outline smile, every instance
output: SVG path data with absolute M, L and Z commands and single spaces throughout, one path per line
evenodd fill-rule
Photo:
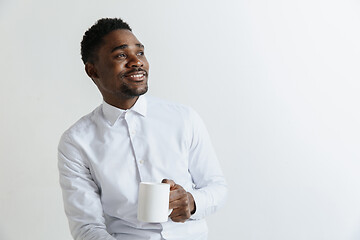
M 128 79 L 134 81 L 141 81 L 145 79 L 146 73 L 144 72 L 136 72 L 125 76 Z
M 134 75 L 130 75 L 131 78 L 139 78 L 145 76 L 144 74 L 138 74 Z

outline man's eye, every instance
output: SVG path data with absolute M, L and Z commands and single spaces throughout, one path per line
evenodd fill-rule
M 143 56 L 144 54 L 144 52 L 142 51 L 140 52 L 138 52 L 139 57 L 140 56 Z
M 118 54 L 117 53 L 116 58 L 125 58 L 126 56 L 126 54 L 122 53 Z

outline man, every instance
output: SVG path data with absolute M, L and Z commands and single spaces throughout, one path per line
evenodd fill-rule
M 85 33 L 81 45 L 81 53 L 87 75 L 93 80 L 103 97 L 104 102 L 91 113 L 83 117 L 62 135 L 58 150 L 60 182 L 62 188 L 65 210 L 74 239 L 112 240 L 117 239 L 131 240 L 150 239 L 207 239 L 207 229 L 204 217 L 214 212 L 222 204 L 227 192 L 227 187 L 203 123 L 197 114 L 189 108 L 181 105 L 167 102 L 144 95 L 148 89 L 148 79 L 149 65 L 144 54 L 144 46 L 134 35 L 128 24 L 119 19 L 101 19 Z M 145 223 L 137 221 L 137 208 L 138 186 L 141 181 L 150 182 L 164 182 L 170 184 L 169 208 L 173 210 L 166 223 Z

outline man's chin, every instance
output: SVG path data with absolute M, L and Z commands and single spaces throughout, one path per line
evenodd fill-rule
M 139 89 L 140 88 L 136 89 L 132 89 L 126 88 L 128 89 L 123 89 L 123 94 L 131 98 L 136 97 L 138 97 L 145 94 L 148 90 L 148 89 L 147 85 L 146 87 Z

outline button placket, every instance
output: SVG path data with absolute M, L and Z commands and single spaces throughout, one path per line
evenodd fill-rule
M 134 137 L 136 133 L 136 124 L 134 120 L 128 111 L 126 115 L 125 114 L 126 123 L 127 121 L 128 130 L 130 137 Z
M 145 160 L 141 157 L 143 156 L 141 147 L 142 146 L 137 144 L 137 134 L 138 134 L 137 130 L 138 122 L 136 116 L 130 113 L 132 112 L 128 112 L 125 116 L 125 121 L 126 119 L 128 129 L 129 137 L 132 147 L 134 154 L 134 156 L 138 171 L 140 178 L 141 181 L 144 181 L 144 168 Z

